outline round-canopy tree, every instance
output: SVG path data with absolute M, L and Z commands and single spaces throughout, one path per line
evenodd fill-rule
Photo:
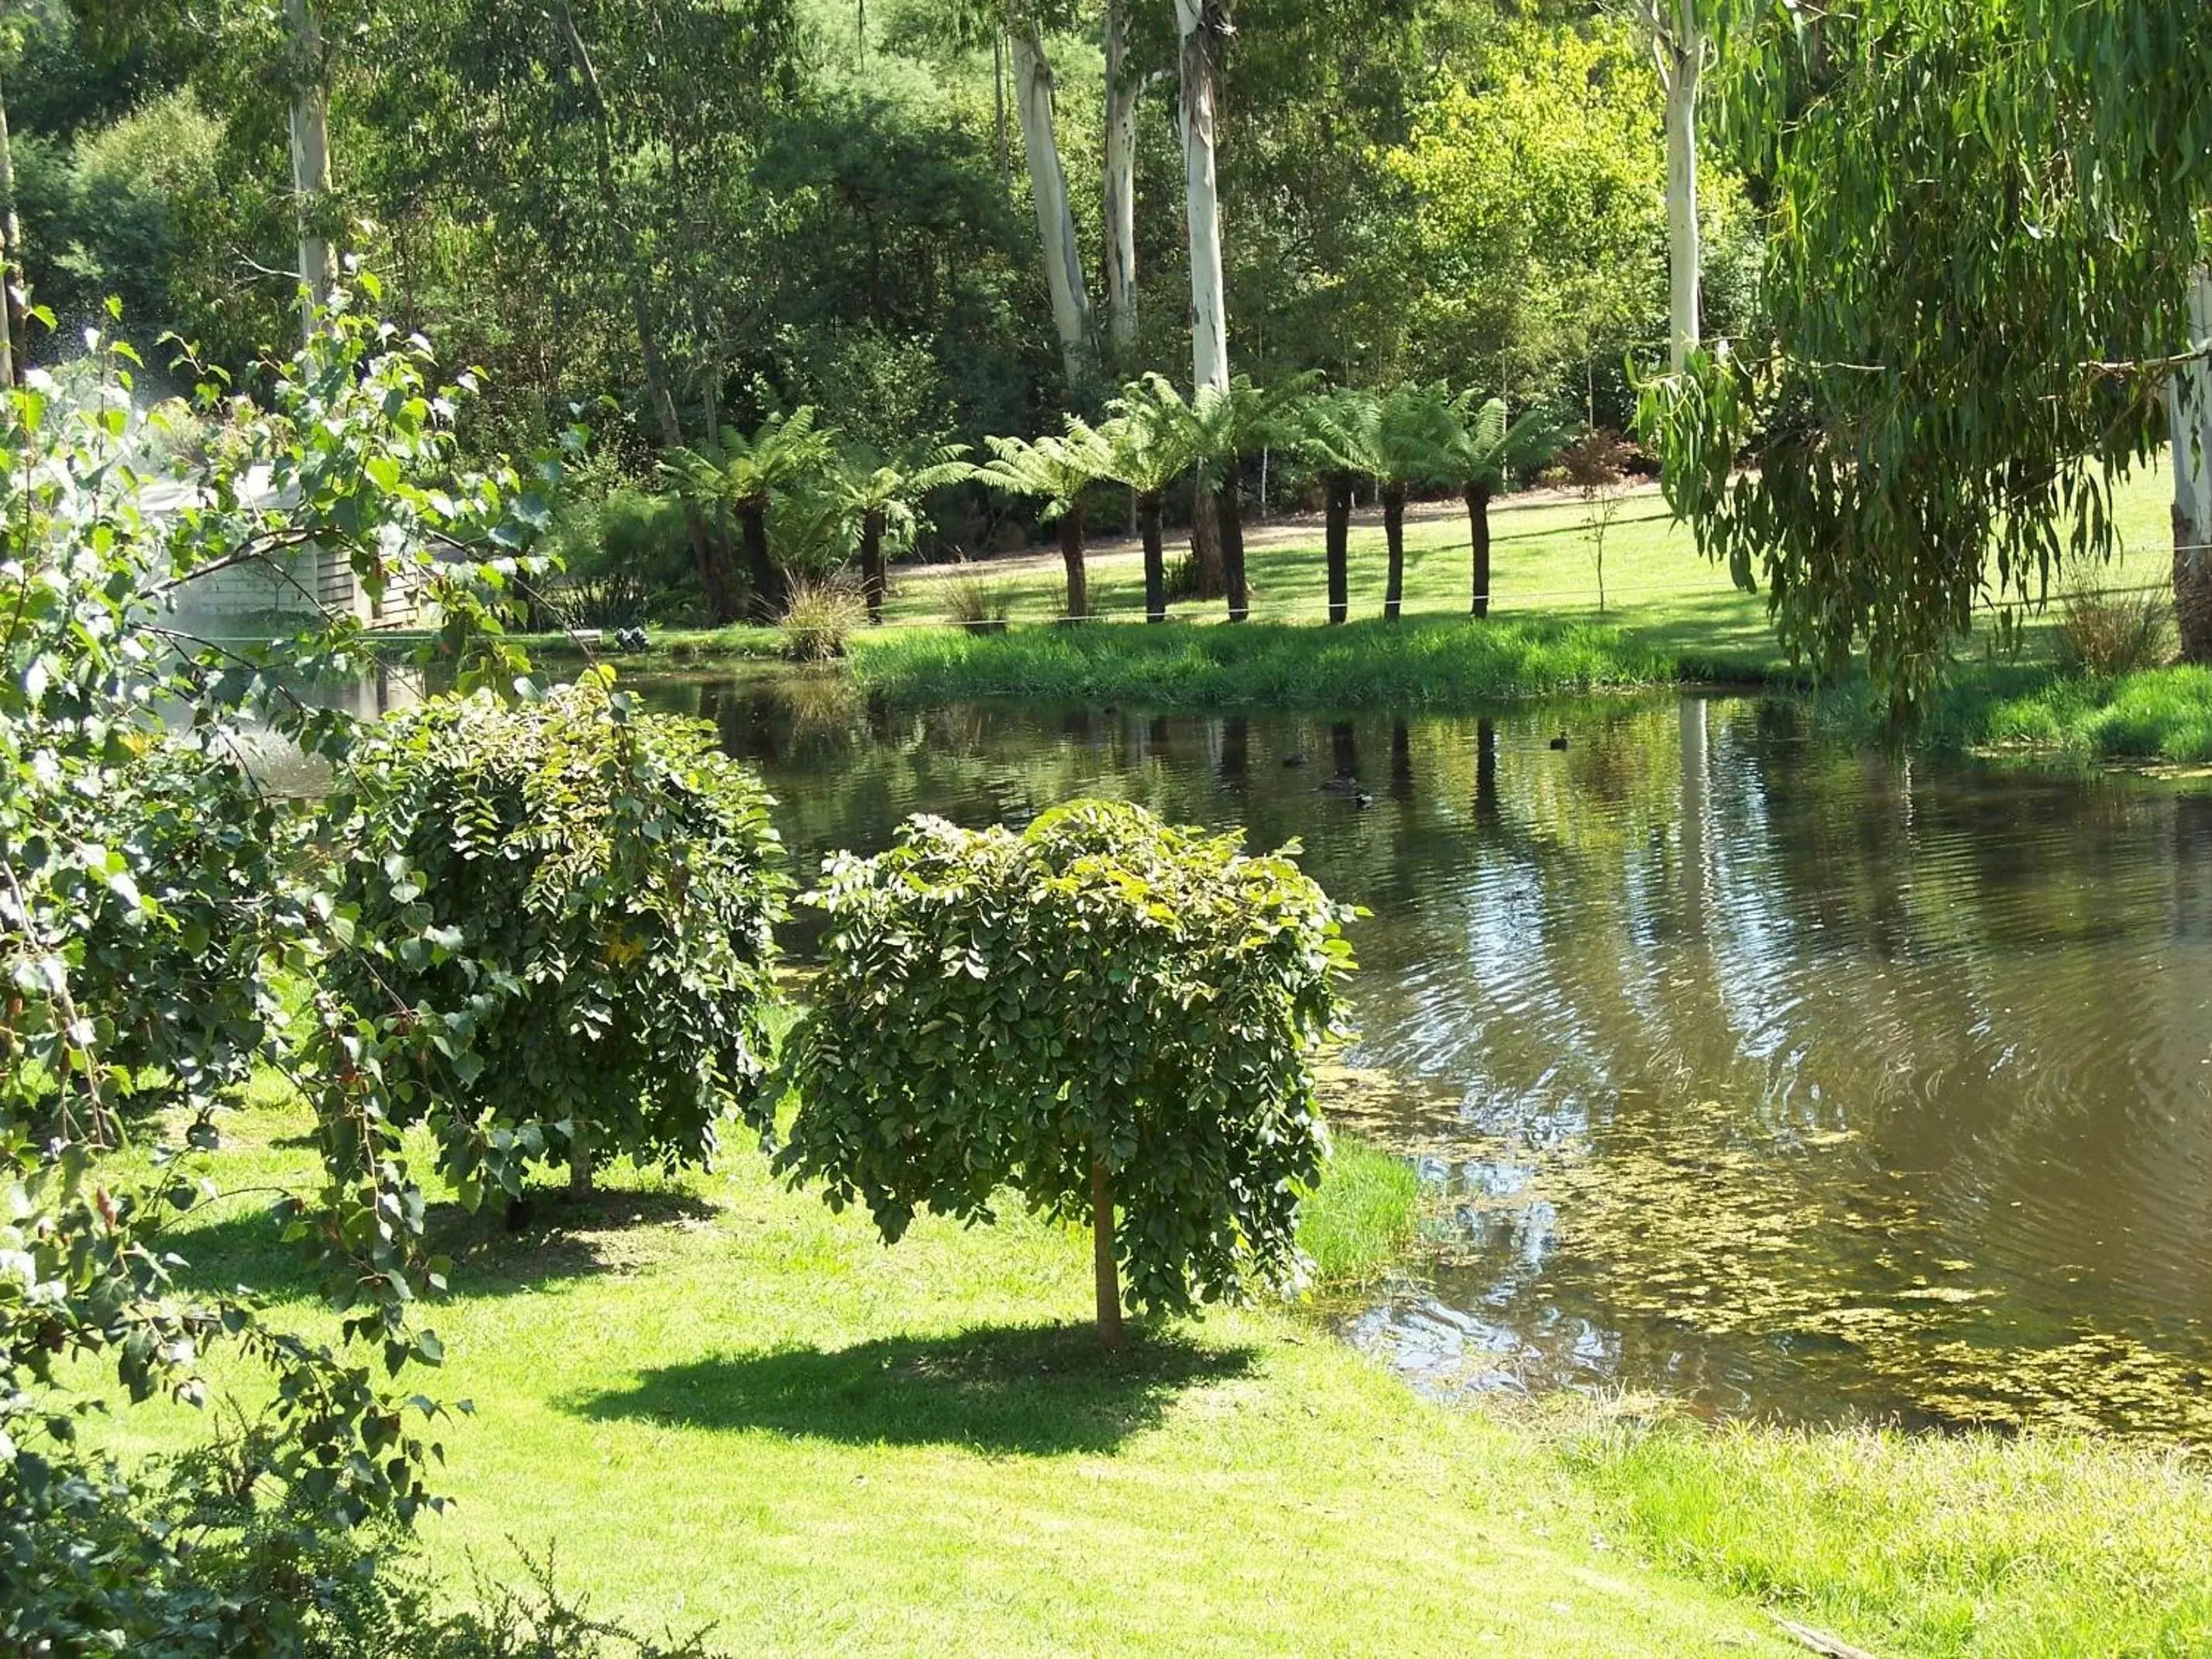
M 516 1195 L 532 1157 L 565 1155 L 575 1192 L 588 1191 L 592 1158 L 614 1152 L 672 1164 L 710 1158 L 721 1118 L 734 1107 L 761 1127 L 775 920 L 787 884 L 767 797 L 747 770 L 714 750 L 712 729 L 698 721 L 637 713 L 602 669 L 537 702 L 509 705 L 488 694 L 439 701 L 387 719 L 350 763 L 325 811 L 325 834 L 345 860 L 338 902 L 356 916 L 361 948 L 333 964 L 332 988 L 364 1012 L 406 1007 L 416 1075 L 392 1087 L 440 1139 L 442 1164 L 468 1206 Z
M 1352 963 L 1340 924 L 1349 916 L 1282 853 L 1244 857 L 1237 838 L 1167 827 L 1135 805 L 1085 799 L 1045 813 L 1019 835 L 1000 827 L 971 832 L 927 816 L 908 821 L 892 849 L 875 858 L 833 857 L 815 896 L 832 922 L 814 1006 L 791 1039 L 792 1073 L 802 1104 L 778 1164 L 795 1182 L 823 1180 L 833 1208 L 862 1200 L 888 1242 L 900 1238 L 919 1208 L 988 1221 L 995 1196 L 1009 1186 L 1047 1214 L 1094 1229 L 1099 1336 L 1110 1347 L 1121 1343 L 1121 1278 L 1132 1306 L 1170 1312 L 1240 1294 L 1249 1273 L 1280 1281 L 1294 1270 L 1297 1199 L 1318 1176 L 1327 1148 L 1308 1060 L 1312 1042 L 1332 1025 L 1340 981 Z

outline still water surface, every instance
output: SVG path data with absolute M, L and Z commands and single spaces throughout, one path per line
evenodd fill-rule
M 653 697 L 717 722 L 728 748 L 763 768 L 803 875 L 831 848 L 878 850 L 908 812 L 1012 823 L 1079 793 L 1124 795 L 1179 821 L 1246 828 L 1255 847 L 1301 838 L 1308 871 L 1373 916 L 1356 926 L 1358 1036 L 1334 1113 L 1418 1160 L 1433 1204 L 1421 1259 L 1344 1318 L 1346 1334 L 1437 1392 L 1566 1386 L 1661 1391 L 1705 1409 L 1813 1421 L 1848 1416 L 2106 1425 L 2161 1435 L 2212 1436 L 2212 787 L 1899 762 L 1817 739 L 1790 703 L 1688 697 L 1443 719 L 1172 718 L 970 708 L 916 714 L 860 702 L 839 683 L 803 683 L 794 693 L 670 680 Z M 1369 799 L 1321 787 L 1343 775 Z

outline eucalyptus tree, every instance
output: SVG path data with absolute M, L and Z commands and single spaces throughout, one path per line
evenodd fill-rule
M 1097 430 L 1104 446 L 1105 476 L 1128 487 L 1135 495 L 1136 513 L 1144 552 L 1146 622 L 1164 623 L 1168 618 L 1162 519 L 1164 494 L 1192 464 L 1190 406 L 1166 379 L 1154 373 L 1129 386 L 1109 405 L 1110 417 Z
M 871 623 L 880 623 L 886 590 L 885 550 L 887 538 L 902 545 L 908 544 L 921 523 L 920 504 L 929 494 L 967 481 L 976 475 L 963 445 L 936 448 L 912 464 L 890 463 L 862 450 L 848 451 L 827 471 L 822 486 L 834 508 L 855 526 L 865 598 Z
M 1764 308 L 1772 335 L 1732 353 L 1693 354 L 1685 372 L 1650 388 L 1644 419 L 1662 446 L 1670 501 L 1746 587 L 1761 572 L 1783 644 L 1824 670 L 1838 670 L 1863 648 L 1871 676 L 1899 714 L 1917 708 L 1978 607 L 2033 605 L 2062 567 L 2102 558 L 2117 543 L 2110 492 L 2170 434 L 2176 447 L 2174 587 L 2186 650 L 2212 659 L 2212 526 L 2204 520 L 2212 386 L 2203 351 L 2212 313 L 2201 212 L 2212 194 L 2212 15 L 2153 0 L 2077 6 L 2042 0 L 1965 9 L 1924 0 L 1879 0 L 1824 15 L 1814 29 L 1778 0 L 1749 6 L 1726 39 L 1723 137 L 1747 172 L 1771 189 Z
M 992 436 L 985 441 L 993 458 L 974 470 L 976 480 L 996 490 L 1036 497 L 1042 502 L 1042 520 L 1055 524 L 1066 573 L 1066 615 L 1073 619 L 1089 617 L 1085 556 L 1086 495 L 1091 485 L 1114 476 L 1111 443 L 1105 434 L 1079 418 L 1070 418 L 1063 434 L 1030 440 Z
M 1137 322 L 1135 203 L 1134 182 L 1139 103 L 1146 78 L 1133 66 L 1130 42 L 1130 0 L 1105 0 L 1103 40 L 1105 112 L 1102 204 L 1104 248 L 1103 264 L 1108 319 L 1106 338 L 1112 368 L 1126 373 L 1127 357 L 1135 343 Z
M 770 553 L 768 516 L 777 499 L 817 483 L 836 462 L 834 434 L 819 427 L 812 406 L 802 406 L 787 416 L 772 413 L 750 434 L 731 428 L 709 453 L 677 445 L 662 462 L 665 474 L 695 501 L 725 502 L 737 516 L 744 548 L 754 614 L 771 620 L 781 611 L 786 592 L 785 578 Z M 736 622 L 740 614 L 729 573 L 718 562 L 701 571 L 716 623 Z
M 1215 155 L 1218 60 L 1227 38 L 1234 32 L 1227 0 L 1176 0 L 1179 50 L 1181 137 L 1185 157 L 1186 212 L 1189 258 L 1194 387 L 1226 391 L 1230 380 L 1224 286 L 1219 198 Z
M 1471 389 L 1449 400 L 1449 424 L 1442 428 L 1441 469 L 1445 478 L 1461 489 L 1469 520 L 1472 588 L 1471 613 L 1476 618 L 1487 617 L 1491 597 L 1492 559 L 1489 504 L 1516 475 L 1540 465 L 1559 451 L 1565 435 L 1547 410 L 1534 407 L 1509 422 L 1505 401 L 1497 396 L 1479 402 Z
M 1095 352 L 1092 319 L 1066 175 L 1054 125 L 1054 77 L 1045 51 L 1041 23 L 1035 16 L 1018 20 L 1009 10 L 1005 30 L 1010 41 L 1015 106 L 1022 133 L 1044 269 L 1065 372 L 1072 386 L 1085 379 Z
M 1650 35 L 1655 61 L 1665 97 L 1666 186 L 1669 260 L 1670 362 L 1678 374 L 1701 339 L 1701 233 L 1698 216 L 1698 110 L 1702 76 L 1712 48 L 1701 10 L 1710 9 L 1713 0 L 1629 0 L 1632 9 Z

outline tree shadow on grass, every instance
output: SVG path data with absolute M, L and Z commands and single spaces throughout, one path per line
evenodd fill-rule
M 1109 1355 L 1087 1326 L 978 1327 L 946 1338 L 885 1338 L 828 1352 L 811 1346 L 756 1351 L 651 1370 L 634 1387 L 573 1398 L 562 1403 L 580 1416 L 719 1430 L 762 1429 L 855 1444 L 963 1445 L 988 1453 L 1042 1455 L 1112 1452 L 1125 1438 L 1158 1423 L 1174 1398 L 1186 1389 L 1244 1375 L 1252 1368 L 1251 1349 L 1207 1347 L 1178 1336 L 1134 1334 L 1127 1351 Z
M 709 1226 L 716 1211 L 708 1202 L 684 1191 L 605 1189 L 579 1205 L 549 1189 L 536 1189 L 512 1231 L 498 1213 L 471 1213 L 448 1201 L 430 1206 L 426 1217 L 426 1251 L 452 1257 L 451 1289 L 459 1297 L 504 1296 L 561 1280 L 640 1271 L 666 1249 L 665 1231 Z M 299 1246 L 283 1242 L 281 1226 L 266 1206 L 255 1204 L 204 1224 L 171 1232 L 162 1243 L 183 1261 L 172 1270 L 182 1288 L 206 1291 L 248 1285 L 266 1293 L 313 1294 L 314 1279 L 304 1267 Z

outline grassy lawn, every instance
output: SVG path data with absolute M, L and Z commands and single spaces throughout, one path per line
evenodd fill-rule
M 520 1237 L 441 1209 L 436 1224 L 459 1258 L 453 1298 L 435 1314 L 450 1358 L 432 1391 L 477 1407 L 447 1437 L 454 1510 L 424 1524 L 430 1571 L 459 1590 L 475 1565 L 502 1577 L 550 1547 L 563 1585 L 648 1630 L 713 1622 L 732 1653 L 1706 1655 L 1796 1653 L 1772 1620 L 1778 1612 L 1895 1655 L 2183 1654 L 2212 1642 L 2212 1493 L 2201 1467 L 2096 1444 L 1710 1431 L 1572 1407 L 1544 1413 L 1428 1403 L 1297 1310 L 1254 1309 L 1152 1328 L 1123 1358 L 1103 1358 L 1090 1339 L 1087 1241 L 1016 1213 L 987 1231 L 926 1219 L 888 1251 L 862 1221 L 779 1188 L 749 1149 L 713 1176 L 614 1176 L 600 1200 L 574 1210 L 555 1199 Z M 1393 1159 L 1352 1149 L 1309 1216 L 1314 1253 L 1353 1279 L 1403 1239 L 1414 1186 Z M 177 1237 L 195 1279 L 258 1285 L 313 1324 L 289 1254 L 248 1200 Z M 299 1109 L 266 1088 L 234 1117 L 219 1172 L 228 1186 L 302 1181 L 309 1170 Z M 162 1407 L 127 1415 L 137 1449 L 171 1445 L 198 1429 L 191 1413 Z

